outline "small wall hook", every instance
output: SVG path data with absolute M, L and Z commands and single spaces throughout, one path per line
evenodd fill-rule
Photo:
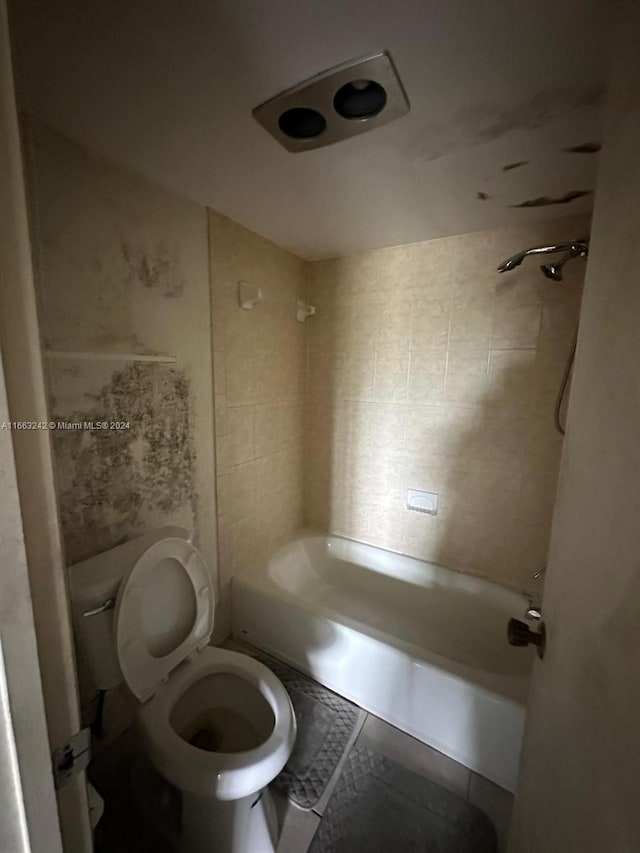
M 297 308 L 296 317 L 299 322 L 304 322 L 305 319 L 310 316 L 315 315 L 317 307 L 305 304 L 303 300 L 297 300 Z
M 251 285 L 244 281 L 240 281 L 239 284 L 238 295 L 240 307 L 246 310 L 250 310 L 258 303 L 264 300 L 263 292 L 261 288 Z

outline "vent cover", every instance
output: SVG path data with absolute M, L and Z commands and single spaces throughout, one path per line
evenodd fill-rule
M 362 133 L 396 119 L 409 111 L 408 100 L 389 54 L 387 51 L 349 62 L 328 70 L 276 96 L 253 110 L 255 119 L 290 152 L 299 152 L 324 146 Z

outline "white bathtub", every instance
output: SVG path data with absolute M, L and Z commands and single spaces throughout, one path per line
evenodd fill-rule
M 252 572 L 233 579 L 233 635 L 274 654 L 365 709 L 511 791 L 515 790 L 532 653 L 529 648 L 514 648 L 507 644 L 506 627 L 510 616 L 523 617 L 527 599 L 498 585 L 431 564 L 342 538 L 304 532 Z

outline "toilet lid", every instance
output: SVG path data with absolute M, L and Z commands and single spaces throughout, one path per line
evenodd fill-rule
M 207 566 L 198 552 L 188 541 L 178 538 L 167 538 L 154 544 L 143 553 L 123 580 L 118 591 L 115 610 L 116 651 L 125 682 L 134 695 L 142 702 L 147 701 L 176 666 L 197 649 L 207 644 L 213 630 L 214 612 L 214 588 Z

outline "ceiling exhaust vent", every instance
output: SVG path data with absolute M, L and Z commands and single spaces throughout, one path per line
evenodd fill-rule
M 324 146 L 362 133 L 398 118 L 409 111 L 409 102 L 389 54 L 387 51 L 349 62 L 328 70 L 276 96 L 253 110 L 255 119 L 290 152 L 299 152 Z

